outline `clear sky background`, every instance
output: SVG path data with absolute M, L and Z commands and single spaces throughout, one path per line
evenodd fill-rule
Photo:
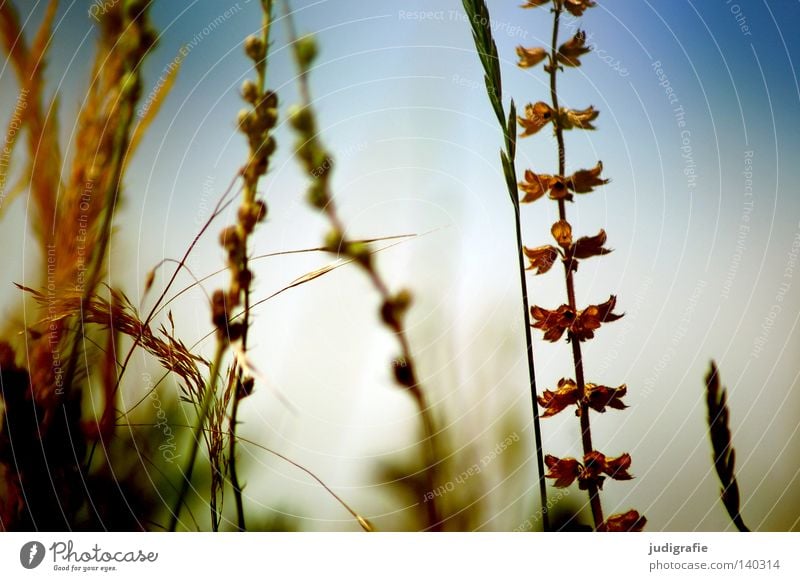
M 628 384 L 630 409 L 592 418 L 596 447 L 612 456 L 629 450 L 636 479 L 629 483 L 608 482 L 602 497 L 608 512 L 637 508 L 648 516 L 650 530 L 723 530 L 732 527 L 721 504 L 706 431 L 703 378 L 713 357 L 727 386 L 745 520 L 757 530 L 800 530 L 800 391 L 798 362 L 800 302 L 800 94 L 796 72 L 800 49 L 792 25 L 800 21 L 798 1 L 605 1 L 568 26 L 586 28 L 595 51 L 560 77 L 560 100 L 574 109 L 593 104 L 601 111 L 596 131 L 566 134 L 568 172 L 603 161 L 610 184 L 568 206 L 568 215 L 579 236 L 606 229 L 614 254 L 583 263 L 576 277 L 578 303 L 598 303 L 615 293 L 625 319 L 603 327 L 585 349 L 587 380 L 607 385 Z M 467 468 L 515 431 L 524 449 L 511 460 L 491 463 L 470 484 L 482 499 L 473 528 L 510 531 L 533 511 L 536 479 L 511 209 L 499 165 L 500 136 L 483 88 L 482 73 L 459 1 L 294 1 L 298 29 L 317 34 L 322 53 L 310 79 L 324 139 L 336 156 L 334 187 L 353 237 L 429 233 L 379 254 L 379 265 L 393 285 L 412 289 L 411 338 L 434 409 L 453 448 L 452 466 Z M 375 466 L 416 454 L 414 408 L 392 384 L 387 365 L 395 345 L 376 320 L 377 299 L 360 272 L 345 268 L 268 302 L 257 311 L 253 357 L 269 379 L 242 407 L 243 434 L 305 463 L 379 524 L 403 528 L 407 500 L 388 493 Z M 131 169 L 110 276 L 139 299 L 146 272 L 160 259 L 180 256 L 246 156 L 245 142 L 235 129 L 239 85 L 251 74 L 240 44 L 261 23 L 256 1 L 156 1 L 153 18 L 163 37 L 145 75 L 153 86 L 183 45 L 192 45 L 176 85 Z M 253 253 L 318 246 L 326 225 L 304 202 L 304 180 L 291 156 L 294 136 L 282 125 L 277 132 L 279 151 L 263 187 L 271 218 L 256 233 Z M 262 504 L 265 518 L 281 511 L 301 517 L 305 529 L 350 530 L 354 524 L 304 475 L 253 449 L 242 447 L 249 502 Z M 519 104 L 550 99 L 544 72 L 516 68 L 515 46 L 547 45 L 552 23 L 547 9 L 520 10 L 517 2 L 489 2 L 503 68 L 505 97 Z M 70 140 L 94 45 L 88 1 L 63 2 L 47 77 L 60 94 L 63 139 Z M 7 279 L 23 280 L 36 252 L 15 242 L 26 211 L 24 198 L 5 210 L 0 263 Z M 266 259 L 256 267 L 256 297 L 267 296 L 300 275 L 331 261 L 323 255 Z M 280 93 L 282 114 L 295 99 L 297 88 L 283 24 L 276 22 L 268 85 Z M 545 344 L 535 332 L 536 370 L 540 389 L 572 374 L 566 344 Z M 546 451 L 559 456 L 580 454 L 578 423 L 567 413 L 542 422 Z M 548 131 L 519 142 L 518 171 L 555 172 L 555 141 Z M 210 330 L 206 299 L 200 291 L 186 295 L 175 308 L 182 334 L 189 343 Z M 546 244 L 556 204 L 542 200 L 522 209 L 526 245 Z M 560 269 L 529 280 L 532 302 L 551 309 L 565 301 Z M 195 274 L 221 269 L 224 259 L 213 232 L 189 261 Z M 2 70 L 2 106 L 9 111 L 17 94 L 7 68 Z M 45 2 L 28 2 L 32 32 Z M 147 388 L 133 381 L 126 396 L 135 402 Z M 281 403 L 276 391 L 291 401 L 294 412 Z

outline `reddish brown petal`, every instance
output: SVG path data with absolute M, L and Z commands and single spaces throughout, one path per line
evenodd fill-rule
M 530 262 L 528 270 L 534 270 L 537 275 L 543 274 L 550 270 L 554 262 L 559 256 L 558 248 L 548 245 L 532 248 L 523 247 L 523 251 Z
M 606 457 L 603 471 L 612 478 L 618 480 L 629 480 L 633 478 L 627 471 L 631 464 L 631 456 L 626 453 L 618 457 Z
M 526 48 L 522 46 L 517 46 L 516 51 L 519 58 L 518 66 L 522 68 L 528 68 L 536 66 L 546 58 L 548 54 L 545 48 L 540 47 Z
M 612 322 L 617 320 L 623 316 L 615 314 L 612 311 L 616 303 L 616 297 L 612 295 L 608 301 L 599 305 L 591 305 L 579 313 L 576 322 L 571 328 L 572 335 L 583 341 L 594 337 L 594 330 L 598 329 L 602 323 Z
M 603 474 L 605 466 L 605 457 L 601 452 L 593 451 L 584 456 L 584 464 L 583 469 L 579 477 L 579 488 L 583 490 L 587 490 L 591 482 L 601 489 L 605 478 Z
M 555 391 L 545 390 L 543 394 L 537 398 L 538 402 L 545 410 L 542 417 L 550 417 L 562 411 L 567 407 L 577 404 L 578 399 L 577 394 L 577 386 L 572 380 L 562 379 L 559 383 L 558 389 Z
M 606 233 L 602 228 L 599 233 L 595 236 L 579 238 L 575 243 L 572 249 L 572 256 L 581 259 L 608 254 L 612 251 L 604 247 L 607 239 Z
M 584 31 L 578 30 L 572 38 L 560 46 L 557 55 L 557 60 L 561 63 L 567 66 L 574 67 L 580 66 L 580 62 L 579 57 L 591 51 L 585 46 L 586 36 Z
M 518 117 L 518 123 L 524 129 L 520 136 L 525 137 L 535 134 L 540 130 L 548 123 L 552 121 L 553 115 L 553 111 L 550 106 L 543 102 L 538 102 L 535 104 L 528 104 L 525 108 L 525 117 Z
M 550 186 L 549 198 L 555 200 L 563 199 L 567 201 L 573 201 L 573 195 L 568 189 L 563 178 L 559 176 L 554 176 Z
M 598 529 L 599 532 L 641 532 L 646 524 L 647 521 L 645 517 L 640 515 L 637 510 L 631 510 L 623 514 L 616 514 L 609 517 Z
M 564 6 L 573 16 L 580 17 L 587 8 L 593 7 L 597 4 L 592 0 L 564 0 Z
M 537 322 L 532 325 L 533 327 L 545 331 L 544 336 L 545 340 L 553 342 L 558 341 L 566 330 L 570 327 L 575 319 L 575 312 L 567 305 L 562 305 L 555 311 L 550 311 L 537 306 L 531 307 L 531 315 Z
M 610 295 L 609 300 L 595 307 L 598 309 L 598 315 L 601 322 L 611 322 L 620 319 L 623 315 L 617 315 L 612 312 L 616 305 L 616 296 Z
M 595 477 L 604 472 L 606 460 L 605 455 L 597 451 L 592 451 L 585 455 L 584 454 L 585 477 Z
M 593 130 L 597 128 L 591 123 L 599 116 L 599 111 L 595 110 L 593 105 L 583 110 L 574 110 L 566 108 L 559 109 L 558 122 L 562 129 L 568 130 L 575 128 L 589 130 Z
M 555 479 L 554 487 L 563 488 L 567 487 L 574 482 L 582 472 L 582 465 L 574 458 L 568 458 L 560 459 L 548 454 L 545 458 L 545 462 L 549 470 L 545 477 Z
M 535 201 L 540 198 L 550 189 L 553 178 L 554 177 L 546 174 L 536 174 L 530 170 L 525 170 L 525 180 L 517 185 L 526 194 L 521 201 L 524 203 L 530 203 Z
M 611 180 L 599 178 L 603 168 L 602 161 L 598 161 L 597 165 L 593 168 L 580 170 L 572 174 L 569 178 L 567 183 L 570 189 L 577 193 L 588 193 L 593 191 L 594 187 L 605 185 Z
M 627 387 L 623 384 L 618 389 L 587 383 L 585 394 L 587 403 L 591 408 L 601 413 L 605 412 L 607 407 L 621 410 L 629 407 L 620 400 L 627 394 Z

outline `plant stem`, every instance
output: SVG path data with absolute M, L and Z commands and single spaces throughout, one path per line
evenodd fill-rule
M 559 107 L 557 87 L 557 73 L 559 69 L 557 57 L 558 45 L 558 37 L 561 13 L 563 8 L 560 2 L 555 2 L 554 15 L 549 72 L 551 99 L 555 117 L 554 124 L 558 150 L 558 175 L 564 176 L 566 171 L 563 130 L 559 124 Z M 580 403 L 580 426 L 583 451 L 584 455 L 588 454 L 593 451 L 588 405 L 584 402 L 585 386 L 585 381 L 580 341 L 570 333 L 569 339 L 572 347 L 573 362 L 575 371 L 577 390 L 577 398 Z M 594 525 L 597 530 L 604 522 L 603 512 L 597 485 L 590 480 L 587 485 Z M 573 312 L 577 312 L 573 274 L 571 261 L 564 261 L 565 278 L 568 303 Z M 558 200 L 559 219 L 566 222 L 566 205 L 563 198 Z
M 194 431 L 193 438 L 190 444 L 190 454 L 184 472 L 184 477 L 172 513 L 168 530 L 174 532 L 177 526 L 180 511 L 191 484 L 192 475 L 200 444 L 200 439 L 205 433 L 205 426 L 216 395 L 216 380 L 226 348 L 225 344 L 221 339 L 217 344 L 215 356 L 210 370 L 209 379 L 202 400 L 200 411 L 198 415 L 198 423 Z
M 508 123 L 502 100 L 502 82 L 496 45 L 492 36 L 492 27 L 489 13 L 484 0 L 463 0 L 463 4 L 472 27 L 475 46 L 484 69 L 489 100 L 504 136 L 505 151 L 501 153 L 501 160 L 508 192 L 515 213 L 515 227 L 520 287 L 522 298 L 522 319 L 525 331 L 526 353 L 532 408 L 535 444 L 543 530 L 550 531 L 544 461 L 535 375 L 533 342 L 529 319 L 529 301 L 524 250 L 521 228 L 521 214 L 515 164 L 516 150 L 516 113 L 513 99 L 511 102 Z
M 238 392 L 233 399 L 229 428 L 230 437 L 228 459 L 231 483 L 233 490 L 237 516 L 237 526 L 239 531 L 246 531 L 246 525 L 243 505 L 242 488 L 238 477 L 236 457 L 236 445 L 237 437 L 236 428 L 238 424 L 238 412 L 240 399 Z M 241 372 L 234 381 L 235 389 L 239 389 L 242 381 Z
M 547 501 L 547 493 L 543 450 L 535 375 L 533 345 L 531 327 L 528 322 L 529 312 L 529 303 L 523 247 L 521 227 L 520 204 L 514 204 L 520 284 L 522 299 L 526 346 L 526 351 L 530 390 L 532 402 L 534 437 L 534 442 L 536 449 L 536 453 L 540 499 L 542 505 L 541 512 L 542 526 L 545 533 L 550 531 L 549 511 Z
M 363 245 L 359 245 L 345 236 L 346 228 L 339 214 L 331 191 L 328 172 L 316 172 L 320 162 L 333 159 L 320 139 L 312 103 L 308 78 L 310 66 L 316 52 L 316 47 L 305 43 L 305 50 L 300 43 L 309 39 L 299 39 L 295 28 L 288 0 L 283 1 L 289 38 L 298 68 L 298 91 L 300 99 L 300 107 L 297 118 L 290 121 L 299 135 L 298 157 L 304 162 L 306 171 L 312 180 L 312 187 L 320 198 L 314 205 L 327 219 L 337 240 L 335 244 L 328 244 L 328 250 L 333 253 L 346 255 L 358 263 L 369 279 L 382 300 L 381 312 L 384 325 L 394 333 L 400 349 L 400 357 L 394 361 L 395 379 L 397 386 L 408 391 L 417 407 L 424 434 L 424 473 L 427 489 L 431 492 L 436 490 L 438 455 L 435 422 L 424 393 L 416 374 L 416 366 L 409 344 L 403 314 L 395 310 L 396 300 L 371 259 L 371 253 Z M 432 499 L 424 503 L 427 513 L 428 531 L 441 531 L 443 524 L 436 500 Z

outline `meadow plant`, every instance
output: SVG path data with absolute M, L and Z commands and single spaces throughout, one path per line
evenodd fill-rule
M 201 399 L 198 420 L 180 493 L 173 514 L 170 527 L 174 531 L 182 504 L 188 491 L 201 437 L 205 435 L 212 463 L 212 487 L 211 496 L 212 528 L 218 530 L 220 517 L 216 499 L 224 486 L 221 476 L 229 469 L 236 504 L 237 526 L 242 531 L 246 527 L 241 486 L 236 463 L 236 432 L 239 403 L 253 391 L 254 379 L 248 369 L 246 353 L 251 303 L 250 292 L 253 276 L 248 257 L 248 240 L 258 223 L 266 219 L 267 205 L 257 194 L 259 179 L 267 173 L 270 157 L 277 147 L 271 133 L 277 122 L 277 94 L 265 88 L 272 16 L 272 0 L 261 0 L 263 19 L 260 35 L 249 36 L 244 43 L 245 54 L 253 61 L 256 80 L 245 80 L 240 94 L 248 106 L 239 113 L 238 127 L 248 140 L 249 156 L 240 173 L 243 184 L 241 201 L 237 215 L 237 223 L 224 228 L 220 234 L 220 243 L 227 253 L 227 265 L 231 279 L 227 290 L 215 290 L 211 300 L 212 322 L 216 331 L 216 347 L 208 382 Z M 224 382 L 222 399 L 217 397 L 218 379 L 226 352 L 231 347 L 237 354 Z M 224 447 L 220 439 L 221 427 L 231 407 L 229 426 L 229 444 L 227 462 L 221 459 Z M 240 307 L 242 315 L 234 321 L 235 310 Z M 211 432 L 205 432 L 205 421 L 210 421 Z
M 740 532 L 750 532 L 740 513 L 740 493 L 735 474 L 735 452 L 728 423 L 730 413 L 727 404 L 727 396 L 726 391 L 721 385 L 716 364 L 712 361 L 706 378 L 706 398 L 708 414 L 709 434 L 712 446 L 714 465 L 722 487 L 720 497 L 732 521 Z
M 1 344 L 2 397 L 5 417 L 0 438 L 0 528 L 57 530 L 96 526 L 97 521 L 119 528 L 142 528 L 125 499 L 121 482 L 116 488 L 122 498 L 100 492 L 115 477 L 108 458 L 93 467 L 94 449 L 108 450 L 113 438 L 117 371 L 115 353 L 118 334 L 108 317 L 91 330 L 81 313 L 100 291 L 106 268 L 115 210 L 120 201 L 127 163 L 138 145 L 137 132 L 147 125 L 135 125 L 135 108 L 142 94 L 141 64 L 156 43 L 156 34 L 148 21 L 148 1 L 130 0 L 116 4 L 98 23 L 98 37 L 89 86 L 76 121 L 75 153 L 66 179 L 62 179 L 63 156 L 58 142 L 57 99 L 45 100 L 44 72 L 58 1 L 50 0 L 34 41 L 28 46 L 17 11 L 9 1 L 0 5 L 0 39 L 18 80 L 24 105 L 18 123 L 27 130 L 29 163 L 4 202 L 27 190 L 34 215 L 33 232 L 42 257 L 40 311 L 44 316 L 25 328 L 26 368 L 17 365 L 16 348 L 10 343 Z M 93 385 L 101 385 L 102 412 L 85 417 L 81 397 Z M 82 371 L 79 361 L 99 361 L 97 382 L 92 381 L 90 367 Z M 59 301 L 68 297 L 79 305 L 76 313 L 59 310 Z
M 626 453 L 613 457 L 597 451 L 592 440 L 590 411 L 604 413 L 608 408 L 625 409 L 626 385 L 613 388 L 586 382 L 581 345 L 591 339 L 601 324 L 617 320 L 622 316 L 614 312 L 617 298 L 613 295 L 605 302 L 578 309 L 575 296 L 575 273 L 581 260 L 608 254 L 606 231 L 575 239 L 566 213 L 567 203 L 573 202 L 575 194 L 586 194 L 610 181 L 601 177 L 603 166 L 599 160 L 594 167 L 567 174 L 564 132 L 571 130 L 592 130 L 599 113 L 593 106 L 578 110 L 560 106 L 557 82 L 559 71 L 581 66 L 580 57 L 589 52 L 584 31 L 579 30 L 563 44 L 558 44 L 561 17 L 565 10 L 578 18 L 597 4 L 591 0 L 529 0 L 521 7 L 526 9 L 550 6 L 553 17 L 552 41 L 549 47 L 517 47 L 518 66 L 527 69 L 542 65 L 550 83 L 550 103 L 540 101 L 526 105 L 523 115 L 517 117 L 522 138 L 533 136 L 548 125 L 552 125 L 558 156 L 557 174 L 546 174 L 527 169 L 518 187 L 523 194 L 519 202 L 528 205 L 546 196 L 558 204 L 558 219 L 550 230 L 556 243 L 531 248 L 518 245 L 529 261 L 528 269 L 539 275 L 547 273 L 558 259 L 563 263 L 567 302 L 552 310 L 535 305 L 530 307 L 532 327 L 542 331 L 546 341 L 556 342 L 565 337 L 571 348 L 575 379 L 562 378 L 554 390 L 544 390 L 541 395 L 532 394 L 543 410 L 542 417 L 551 417 L 568 408 L 574 408 L 579 419 L 583 459 L 546 455 L 543 460 L 549 471 L 543 476 L 553 479 L 556 487 L 567 487 L 577 481 L 580 489 L 588 492 L 594 529 L 598 531 L 640 531 L 647 521 L 635 509 L 605 518 L 599 493 L 605 479 L 628 480 L 631 457 Z M 464 0 L 473 28 L 473 35 L 485 70 L 488 93 L 505 136 L 506 148 L 502 155 L 503 170 L 511 194 L 514 167 L 515 140 L 511 135 L 511 119 L 506 122 L 502 109 L 499 61 L 491 36 L 488 11 L 482 0 Z M 519 207 L 515 184 L 512 196 L 517 212 L 517 231 L 519 240 Z M 523 303 L 527 309 L 527 297 L 523 283 Z M 541 451 L 540 436 L 537 430 L 537 451 Z M 549 527 L 543 519 L 545 531 Z M 547 506 L 543 495 L 543 507 Z

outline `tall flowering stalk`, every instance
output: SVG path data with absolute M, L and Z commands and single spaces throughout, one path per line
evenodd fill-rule
M 567 218 L 567 202 L 572 202 L 575 194 L 586 194 L 610 181 L 601 177 L 603 166 L 599 160 L 592 169 L 582 169 L 567 175 L 564 132 L 573 129 L 592 130 L 599 113 L 593 106 L 578 110 L 560 106 L 557 85 L 558 73 L 566 67 L 580 67 L 580 57 L 589 52 L 584 31 L 579 29 L 570 39 L 559 45 L 560 19 L 565 9 L 577 18 L 596 4 L 593 0 L 527 0 L 523 8 L 536 8 L 551 4 L 553 17 L 551 47 L 517 47 L 520 68 L 531 68 L 543 63 L 545 72 L 549 75 L 551 103 L 539 102 L 527 105 L 518 122 L 522 129 L 521 137 L 533 136 L 550 123 L 553 127 L 558 150 L 558 173 L 552 175 L 526 170 L 523 181 L 519 183 L 523 203 L 532 203 L 546 195 L 558 204 L 558 219 L 550 229 L 556 244 L 524 249 L 532 269 L 537 274 L 548 272 L 559 257 L 564 267 L 567 303 L 552 310 L 533 305 L 530 310 L 534 328 L 541 330 L 546 341 L 555 342 L 565 336 L 572 350 L 575 379 L 560 379 L 556 390 L 546 390 L 537 398 L 546 418 L 573 406 L 579 419 L 583 454 L 582 460 L 547 455 L 544 460 L 549 470 L 545 477 L 555 479 L 555 487 L 567 487 L 577 480 L 579 488 L 588 492 L 594 526 L 596 531 L 641 531 L 647 520 L 635 510 L 605 518 L 599 493 L 606 477 L 618 480 L 630 480 L 631 456 L 626 453 L 615 457 L 607 456 L 595 449 L 591 434 L 590 411 L 603 413 L 608 408 L 623 409 L 627 387 L 610 388 L 585 381 L 581 344 L 594 337 L 594 333 L 604 323 L 618 320 L 622 316 L 614 313 L 617 298 L 612 295 L 604 303 L 577 308 L 575 294 L 575 275 L 580 261 L 611 252 L 605 245 L 607 236 L 604 230 L 595 235 L 574 239 L 572 227 Z
M 309 204 L 324 215 L 331 227 L 324 242 L 326 250 L 338 256 L 343 256 L 357 265 L 368 278 L 381 300 L 380 315 L 383 324 L 396 338 L 398 354 L 391 363 L 395 384 L 409 395 L 416 405 L 424 436 L 424 479 L 429 492 L 437 489 L 437 467 L 439 460 L 436 437 L 437 429 L 424 389 L 418 377 L 416 363 L 412 354 L 406 326 L 406 315 L 412 301 L 411 291 L 404 289 L 393 292 L 375 265 L 369 243 L 349 238 L 335 202 L 330 181 L 333 158 L 319 137 L 317 118 L 312 102 L 308 78 L 313 63 L 317 55 L 317 45 L 313 36 L 308 35 L 298 38 L 292 17 L 288 0 L 284 4 L 288 29 L 298 72 L 300 103 L 292 108 L 288 120 L 297 135 L 296 154 L 310 181 L 307 196 Z M 424 503 L 427 521 L 426 530 L 434 532 L 442 529 L 443 523 L 438 503 L 433 499 Z

